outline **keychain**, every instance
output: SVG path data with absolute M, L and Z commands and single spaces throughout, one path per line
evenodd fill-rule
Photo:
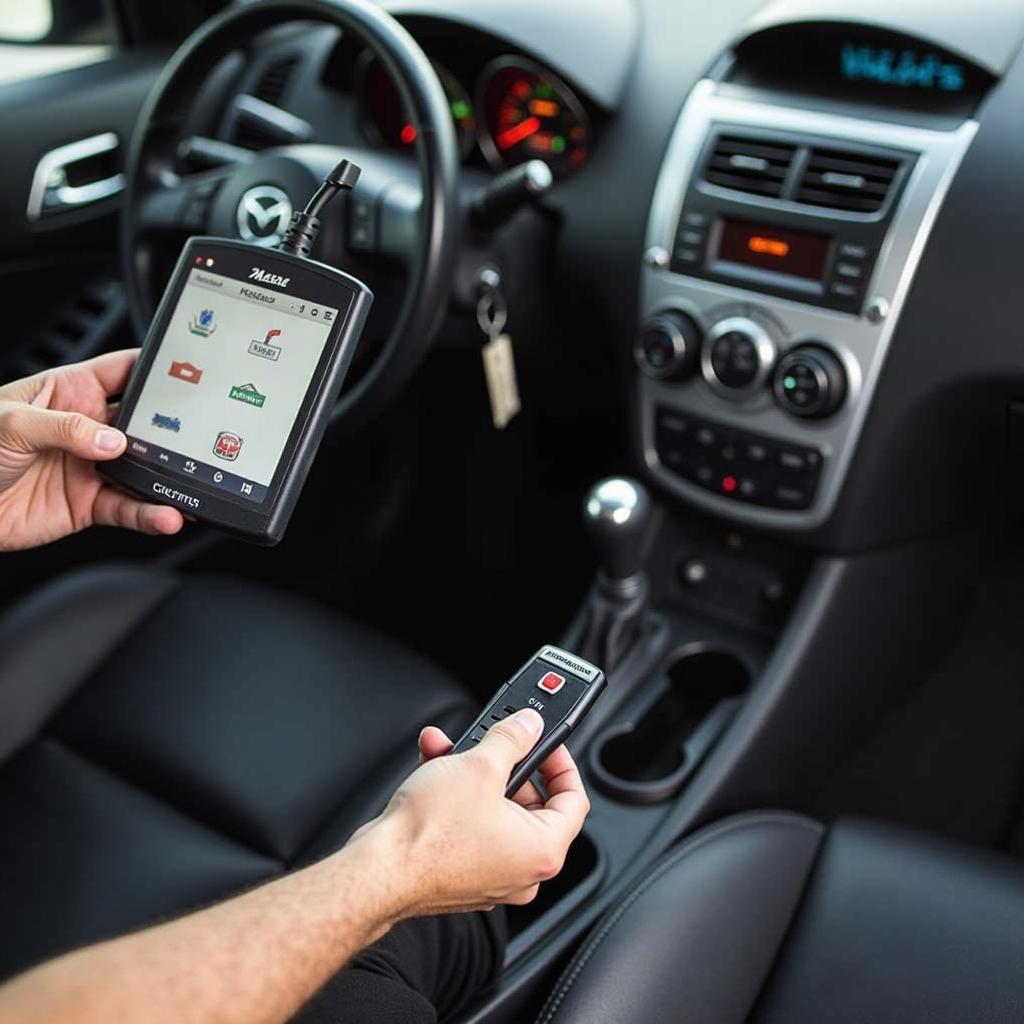
M 522 408 L 518 389 L 511 338 L 504 330 L 507 320 L 507 306 L 503 295 L 496 284 L 485 288 L 477 306 L 477 321 L 487 340 L 482 349 L 483 364 L 494 425 L 496 429 L 503 430 Z

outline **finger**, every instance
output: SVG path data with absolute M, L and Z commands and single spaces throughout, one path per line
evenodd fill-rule
M 55 411 L 17 403 L 0 412 L 0 434 L 6 447 L 26 454 L 60 449 L 87 461 L 108 460 L 118 457 L 124 451 L 127 442 L 124 434 L 104 423 L 100 423 L 80 413 Z
M 97 495 L 93 509 L 93 521 L 98 525 L 114 526 L 152 535 L 171 535 L 181 530 L 184 524 L 183 516 L 178 510 L 170 507 L 144 503 L 111 487 L 105 487 Z
M 584 791 L 582 779 L 578 768 L 572 756 L 565 745 L 561 745 L 548 756 L 537 768 L 547 793 L 552 796 L 564 791 Z
M 571 842 L 580 831 L 591 806 L 577 765 L 565 746 L 561 746 L 543 762 L 539 769 L 548 797 L 541 809 L 535 812 L 538 818 L 555 831 L 562 841 Z
M 108 396 L 119 395 L 123 393 L 132 369 L 138 359 L 139 349 L 129 349 L 105 354 L 86 361 L 83 365 L 93 373 Z
M 500 778 L 507 781 L 514 766 L 528 754 L 540 737 L 544 724 L 541 715 L 530 707 L 516 712 L 489 728 L 481 741 L 471 753 L 476 758 L 486 761 Z
M 454 744 L 442 730 L 436 727 L 428 726 L 422 730 L 419 736 L 418 743 L 421 764 L 450 752 Z
M 514 802 L 528 810 L 534 810 L 544 806 L 545 800 L 541 793 L 533 782 L 527 781 L 511 798 Z

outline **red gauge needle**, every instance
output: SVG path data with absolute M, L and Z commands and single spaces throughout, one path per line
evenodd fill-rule
M 541 120 L 536 117 L 529 117 L 518 124 L 499 133 L 496 140 L 499 149 L 506 149 L 539 131 L 541 127 Z

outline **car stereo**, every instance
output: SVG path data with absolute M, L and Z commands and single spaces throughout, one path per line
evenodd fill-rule
M 848 144 L 832 147 L 816 140 L 777 135 L 769 131 L 746 132 L 734 127 L 710 133 L 698 163 L 699 172 L 691 179 L 677 225 L 671 257 L 671 270 L 846 312 L 858 313 L 893 212 L 915 159 L 911 153 Z

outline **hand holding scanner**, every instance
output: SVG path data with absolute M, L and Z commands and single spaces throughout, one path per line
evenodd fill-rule
M 301 213 L 296 213 L 278 251 L 220 238 L 191 238 L 185 246 L 143 346 L 143 350 L 121 404 L 117 426 L 127 434 L 129 444 L 122 458 L 98 467 L 110 480 L 151 500 L 176 506 L 195 518 L 257 543 L 274 544 L 282 537 L 330 417 L 373 298 L 365 284 L 339 270 L 306 258 L 316 238 L 319 212 L 335 193 L 354 184 L 359 169 L 345 160 L 327 178 Z
M 453 747 L 451 753 L 458 753 L 471 749 L 485 736 L 488 729 L 513 713 L 527 707 L 533 707 L 544 718 L 544 729 L 535 747 L 513 770 L 506 791 L 506 796 L 512 796 L 528 779 L 549 754 L 566 741 L 580 722 L 592 708 L 606 686 L 606 677 L 599 668 L 560 648 L 549 645 L 540 649 L 512 678 L 497 691 L 482 713 Z

